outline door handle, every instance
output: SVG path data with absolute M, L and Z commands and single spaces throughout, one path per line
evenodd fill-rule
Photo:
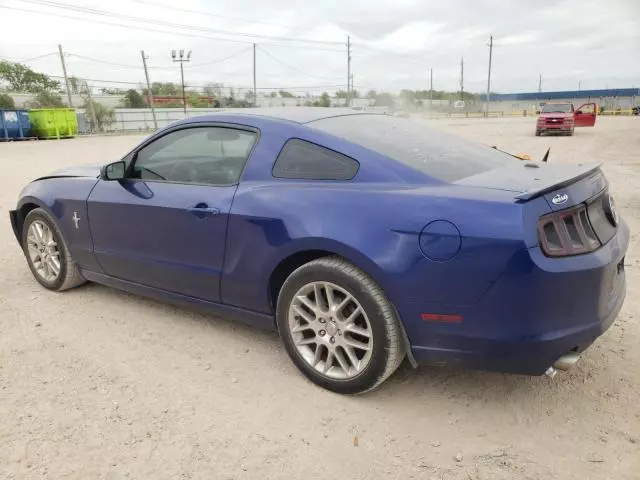
M 203 218 L 208 215 L 216 215 L 220 214 L 220 209 L 213 207 L 208 207 L 208 204 L 200 203 L 193 207 L 187 208 L 187 212 L 188 211 L 194 215 L 199 218 Z

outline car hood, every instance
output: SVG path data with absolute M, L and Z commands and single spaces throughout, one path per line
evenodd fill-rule
M 41 180 L 51 178 L 76 177 L 81 177 L 96 178 L 99 176 L 101 165 L 91 164 L 87 164 L 83 165 L 80 165 L 62 168 L 50 174 L 39 178 L 36 180 Z
M 575 115 L 572 114 L 574 113 L 551 112 L 549 113 L 542 113 L 540 114 L 540 118 L 571 118 Z

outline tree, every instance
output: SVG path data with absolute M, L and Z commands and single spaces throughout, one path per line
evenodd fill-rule
M 280 89 L 279 94 L 282 98 L 292 98 L 295 96 L 291 93 Z
M 69 76 L 71 77 L 68 77 L 69 86 L 73 94 L 79 94 L 80 92 L 80 86 L 81 82 L 82 82 L 80 78 L 73 76 Z
M 125 94 L 124 98 L 122 102 L 125 108 L 146 108 L 146 103 L 144 99 L 140 93 L 133 89 L 129 89 Z
M 83 106 L 88 115 L 86 115 L 91 131 L 101 130 L 102 131 L 115 121 L 115 111 L 106 107 L 100 103 L 92 100 L 86 99 Z M 97 124 L 94 124 L 93 115 L 90 113 L 93 108 Z
M 27 66 L 17 63 L 6 61 L 0 61 L 0 80 L 4 81 L 9 85 L 9 90 L 28 93 L 37 93 L 45 91 L 50 91 L 59 90 L 60 86 L 59 82 L 53 80 L 47 75 L 33 71 Z
M 377 96 L 377 94 L 375 90 L 369 90 L 369 91 L 365 97 L 371 100 L 375 99 Z
M 65 107 L 65 106 L 60 95 L 54 92 L 42 91 L 37 93 L 34 99 L 26 104 L 30 108 L 61 108 Z
M 269 96 L 272 98 L 276 98 L 278 94 L 276 93 L 278 92 L 273 91 L 271 92 L 270 92 Z
M 15 103 L 13 99 L 10 95 L 4 93 L 0 93 L 0 109 L 15 109 Z
M 171 82 L 153 82 L 151 85 L 151 89 L 152 95 L 157 96 L 176 96 L 181 95 L 181 87 Z M 148 91 L 147 89 L 143 89 L 143 93 L 146 97 Z
M 122 95 L 126 94 L 127 91 L 123 90 L 124 89 L 114 88 L 104 87 L 99 89 L 100 93 L 104 95 Z M 83 86 L 80 86 L 79 89 L 78 93 L 83 93 Z M 84 85 L 86 85 L 86 82 L 84 82 Z
M 329 95 L 327 92 L 323 92 L 319 99 L 318 99 L 313 102 L 313 106 L 320 107 L 330 107 L 331 105 L 331 100 Z
M 381 93 L 376 96 L 374 107 L 375 106 L 390 107 L 390 108 L 394 107 L 394 101 L 392 95 L 388 93 Z
M 347 98 L 349 95 L 347 91 L 342 90 L 338 90 L 337 92 L 336 90 L 335 96 L 338 98 Z
M 202 97 L 196 92 L 188 92 L 187 99 L 187 103 L 190 107 L 197 108 L 205 108 L 210 106 L 208 99 Z
M 253 91 L 247 91 L 245 94 L 245 100 L 248 104 L 253 105 L 255 105 L 255 101 Z
M 223 83 L 209 83 L 205 85 L 203 89 L 203 93 L 208 96 L 218 98 L 216 99 L 221 99 L 223 95 L 222 94 Z

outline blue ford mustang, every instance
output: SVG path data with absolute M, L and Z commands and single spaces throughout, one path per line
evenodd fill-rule
M 391 375 L 406 356 L 411 363 L 457 364 L 473 368 L 535 375 L 568 369 L 585 349 L 613 323 L 625 296 L 624 259 L 630 232 L 615 210 L 606 179 L 597 165 L 560 165 L 522 161 L 498 150 L 473 144 L 406 119 L 331 109 L 297 109 L 214 114 L 177 122 L 146 139 L 123 158 L 102 168 L 89 166 L 66 169 L 33 181 L 23 191 L 10 219 L 35 279 L 48 289 L 60 291 L 91 281 L 133 292 L 197 306 L 259 326 L 277 329 L 293 362 L 313 382 L 339 393 L 358 393 L 373 389 Z

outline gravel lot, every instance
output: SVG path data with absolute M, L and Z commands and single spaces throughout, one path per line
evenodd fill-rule
M 551 379 L 424 367 L 415 372 L 404 365 L 382 388 L 364 397 L 343 397 L 318 389 L 298 374 L 275 335 L 92 284 L 60 295 L 43 290 L 31 276 L 6 217 L 25 182 L 68 164 L 115 161 L 140 138 L 129 136 L 0 144 L 0 211 L 0 445 L 0 478 L 101 479 L 316 479 L 536 479 L 640 479 L 640 329 L 640 118 L 599 118 L 596 128 L 576 130 L 575 137 L 534 137 L 534 118 L 439 121 L 432 123 L 478 141 L 540 158 L 551 145 L 550 162 L 602 161 L 619 208 L 632 230 L 632 242 L 627 258 L 628 298 L 616 323 L 585 355 L 574 370 Z

